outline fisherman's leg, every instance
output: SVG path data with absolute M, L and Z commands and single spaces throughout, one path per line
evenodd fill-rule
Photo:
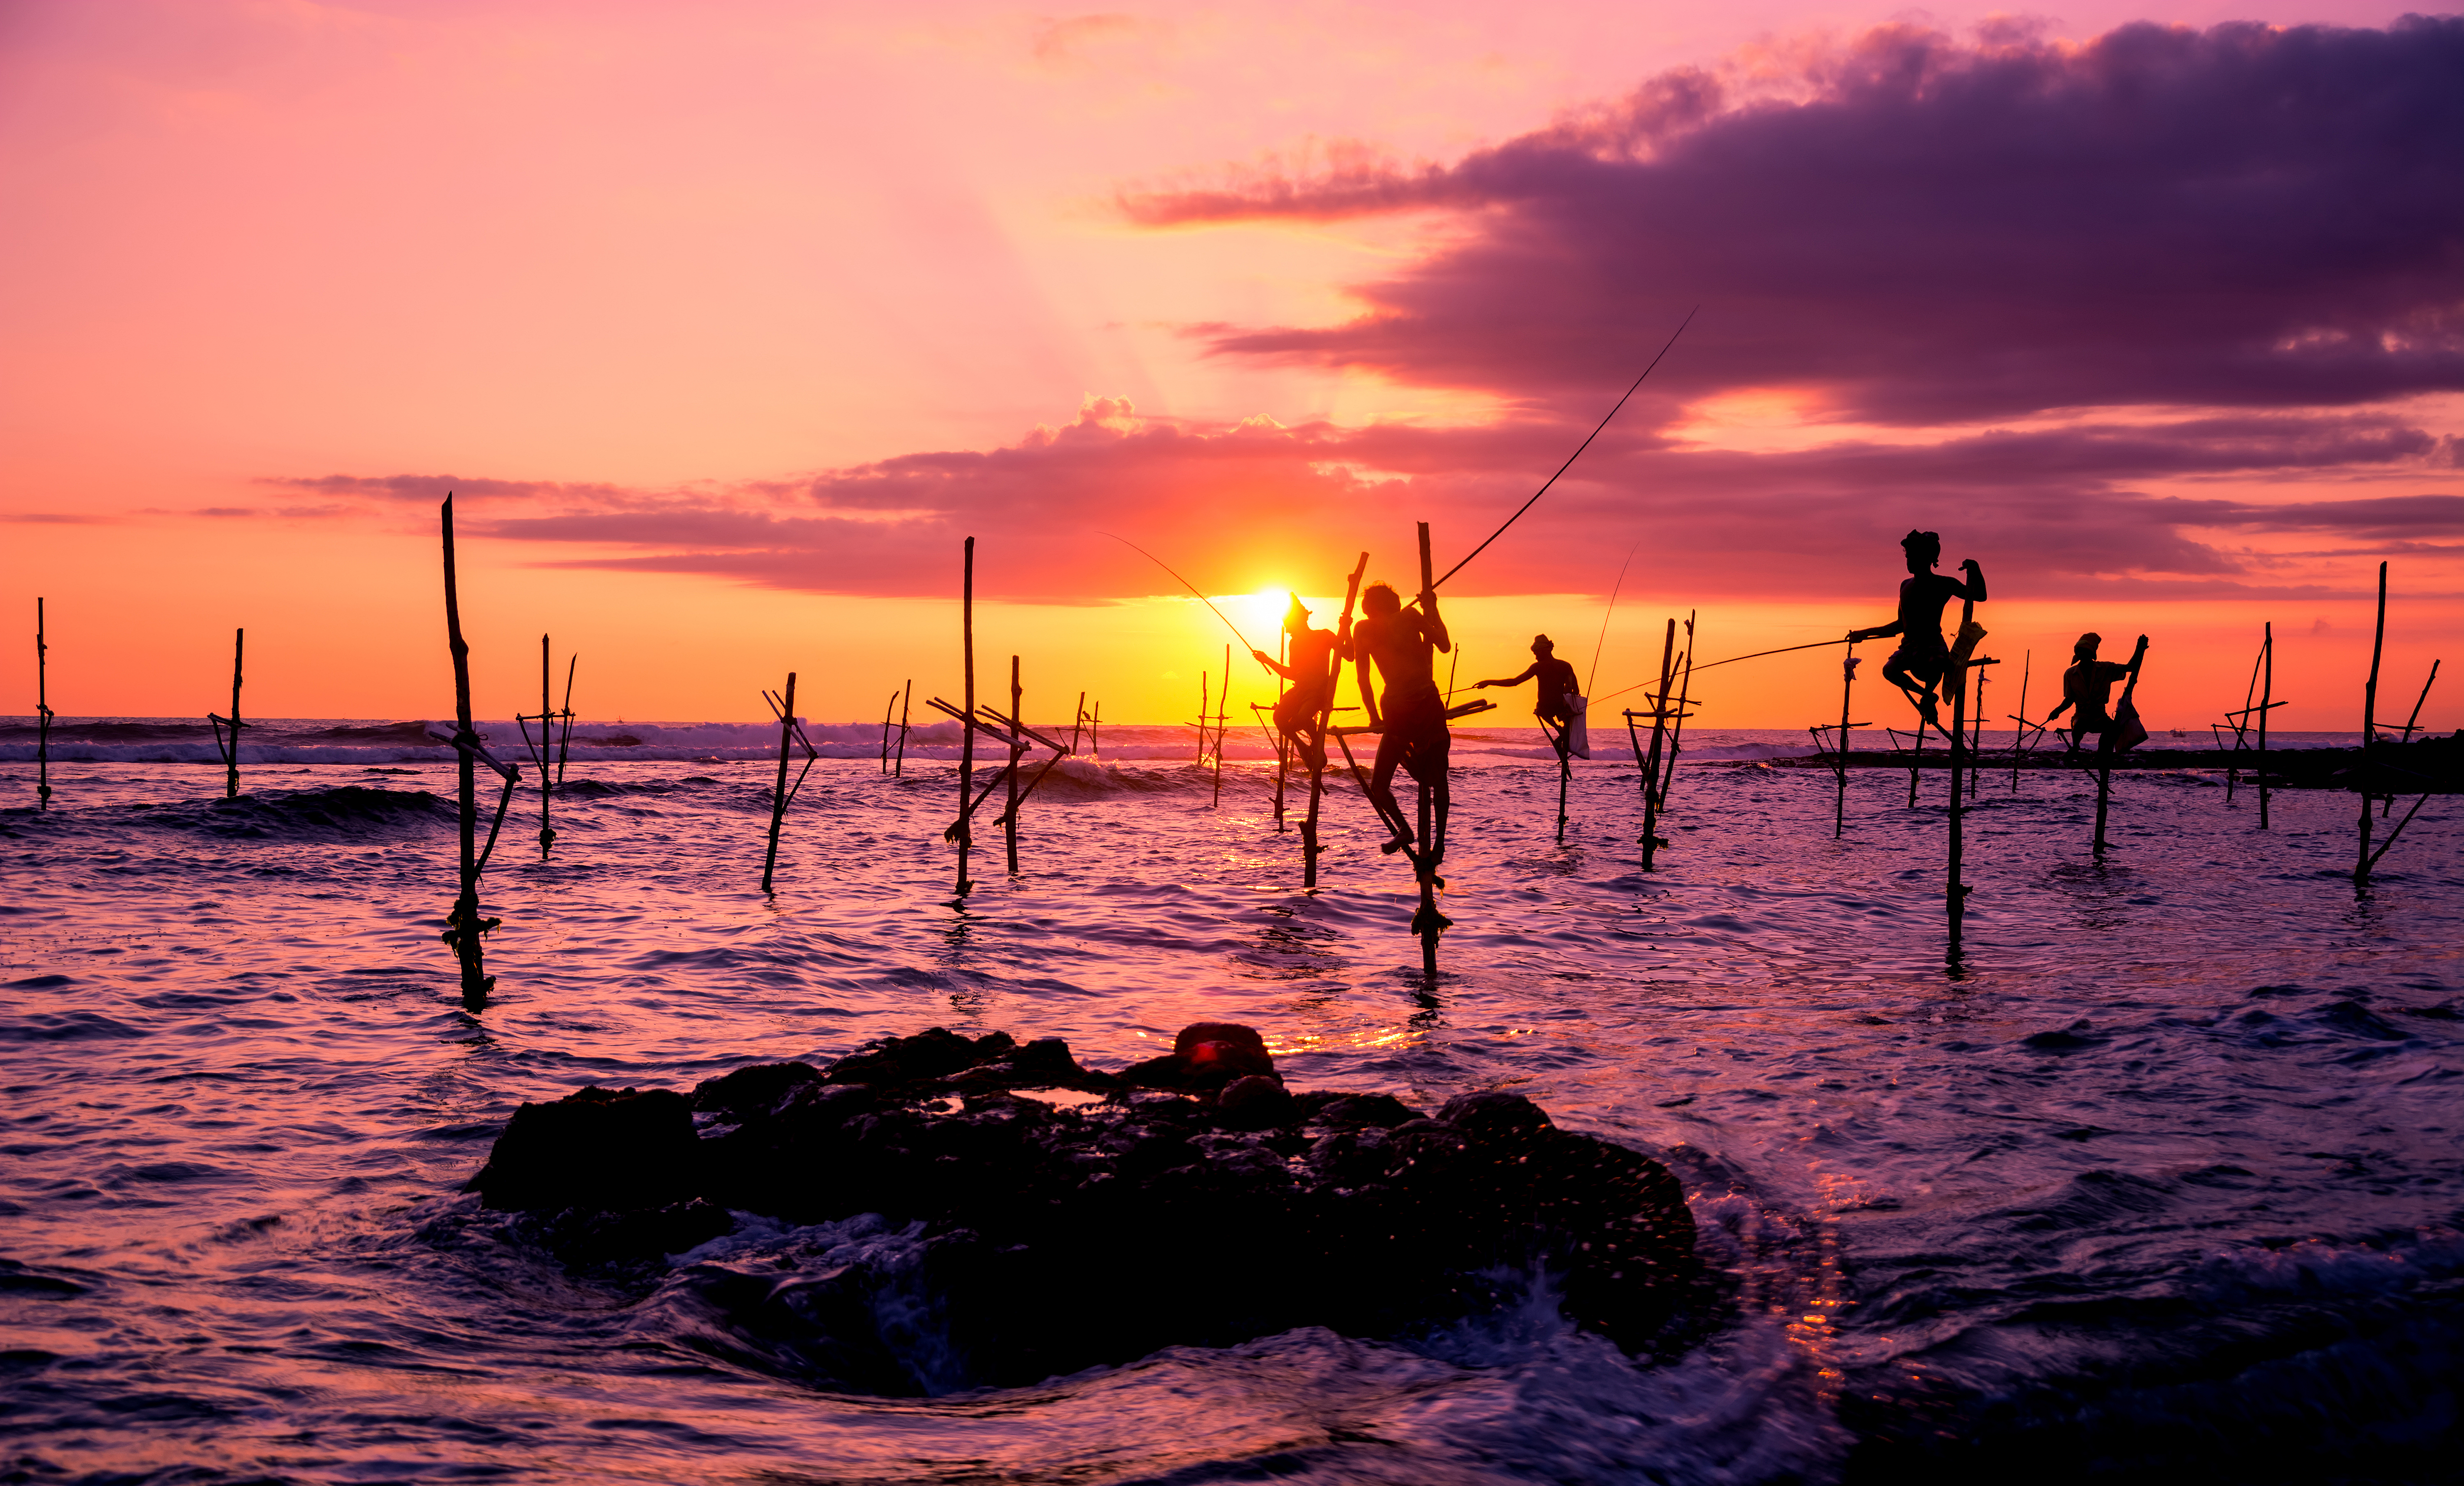
M 1367 792 L 1372 805 L 1393 834 L 1393 840 L 1381 845 L 1381 851 L 1389 853 L 1410 844 L 1414 838 L 1413 830 L 1392 789 L 1393 776 L 1408 755 L 1411 740 L 1408 729 L 1390 723 L 1388 730 L 1379 735 L 1379 747 L 1374 762 Z

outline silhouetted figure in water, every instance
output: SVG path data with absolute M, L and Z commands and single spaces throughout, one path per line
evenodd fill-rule
M 1888 624 L 1848 632 L 1850 642 L 1899 636 L 1902 643 L 1883 667 L 1882 676 L 1908 697 L 1923 720 L 1940 730 L 1936 690 L 1950 663 L 1950 649 L 1940 631 L 1943 607 L 1953 598 L 1979 603 L 1988 598 L 1985 578 L 1974 559 L 1963 560 L 1966 582 L 1932 572 L 1941 556 L 1940 536 L 1936 533 L 1912 531 L 1901 540 L 1909 576 L 1900 586 L 1897 618 Z
M 1403 608 L 1395 590 L 1385 582 L 1375 582 L 1362 594 L 1363 618 L 1355 624 L 1351 640 L 1364 709 L 1381 736 L 1368 790 L 1372 803 L 1396 836 L 1379 849 L 1390 853 L 1412 844 L 1413 831 L 1390 786 L 1398 765 L 1432 793 L 1435 811 L 1432 841 L 1424 844 L 1425 867 L 1433 867 L 1441 856 L 1448 804 L 1446 778 L 1450 742 L 1444 701 L 1434 681 L 1434 654 L 1452 647 L 1434 592 L 1422 592 L 1415 608 Z M 1382 699 L 1372 695 L 1372 665 L 1385 680 Z
M 1573 667 L 1554 657 L 1553 642 L 1544 634 L 1535 636 L 1530 646 L 1534 659 L 1532 665 L 1512 678 L 1481 680 L 1474 684 L 1475 688 L 1516 687 L 1530 679 L 1538 682 L 1534 714 L 1545 723 L 1552 725 L 1552 740 L 1562 760 L 1566 754 L 1570 727 L 1574 718 L 1580 688 Z
M 2098 659 L 2101 636 L 2095 632 L 2083 633 L 2075 645 L 2073 664 L 2065 670 L 2062 683 L 2063 699 L 2047 716 L 2048 727 L 2067 710 L 2073 710 L 2074 724 L 2068 734 L 2070 753 L 2079 752 L 2087 733 L 2105 734 L 2121 728 L 2126 739 L 2129 730 L 2110 715 L 2107 710 L 2111 685 L 2129 676 L 2128 666 Z
M 1273 715 L 1279 730 L 1312 774 L 1325 766 L 1325 739 L 1319 729 L 1331 702 L 1336 634 L 1309 627 L 1309 611 L 1293 595 L 1284 622 L 1284 631 L 1289 639 L 1289 663 L 1279 662 L 1260 650 L 1251 650 L 1254 658 L 1290 682 L 1290 688 L 1275 706 Z

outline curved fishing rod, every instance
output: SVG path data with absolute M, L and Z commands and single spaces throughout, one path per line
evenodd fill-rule
M 1642 539 L 1638 539 L 1622 563 L 1605 610 L 1593 662 L 1585 680 L 1584 691 L 1588 698 L 1596 678 L 1596 671 L 1604 647 L 1605 638 L 1622 582 L 1633 557 L 1639 549 Z
M 1854 643 L 1845 639 L 1840 639 L 1780 648 L 1733 657 L 1698 666 L 1693 668 L 1698 671 L 1725 665 L 1779 654 Z M 1650 685 L 1647 680 L 1593 700 L 1605 701 Z
M 1699 303 L 1687 315 L 1660 351 L 1595 428 L 1560 467 L 1512 515 L 1468 555 L 1430 584 L 1432 590 L 1440 587 L 1507 531 L 1554 484 L 1599 435 L 1674 345 L 1700 308 Z
M 1179 582 L 1203 603 L 1221 621 L 1245 649 L 1253 652 L 1257 649 L 1228 618 L 1201 592 L 1184 577 L 1138 545 L 1109 532 L 1099 532 L 1145 557 Z

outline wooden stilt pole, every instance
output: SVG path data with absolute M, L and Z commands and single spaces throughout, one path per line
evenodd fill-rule
M 1952 710 L 1947 824 L 1946 907 L 1948 959 L 1955 965 L 1963 953 L 1964 900 L 1969 890 L 1964 883 L 1964 768 L 1967 754 L 1966 682 L 1965 645 L 1957 646 L 1944 679 L 1950 691 Z M 1964 603 L 1961 628 L 1963 639 L 1972 619 L 1973 601 Z
M 2353 877 L 2358 889 L 2367 887 L 2372 858 L 2371 849 L 2371 760 L 2375 740 L 2375 703 L 2383 653 L 2386 607 L 2387 562 L 2382 561 L 2379 567 L 2372 660 L 2365 689 L 2365 713 L 2360 764 L 2361 805 L 2358 825 L 2358 848 Z
M 1228 705 L 1231 675 L 1231 646 L 1227 644 L 1225 650 L 1224 681 L 1218 703 L 1215 730 L 1213 798 L 1211 808 L 1220 810 L 1223 754 L 1227 734 L 1229 714 Z
M 1842 708 L 1837 742 L 1837 761 L 1835 807 L 1835 840 L 1844 837 L 1844 806 L 1848 781 L 1848 758 L 1851 729 L 1851 707 L 1857 662 L 1852 642 L 1842 663 L 1843 674 Z
M 1907 808 L 1913 809 L 1917 805 L 1919 777 L 1925 739 L 1925 731 L 1921 719 L 1916 734 L 1913 755 L 1909 775 Z
M 2023 677 L 2019 702 L 2020 711 L 2013 716 L 2014 723 L 2014 734 L 2010 792 L 2015 795 L 2020 772 L 2021 749 L 2028 726 L 2026 700 L 2032 669 L 2033 650 L 2023 651 Z
M 2147 637 L 2142 635 L 2138 639 L 2127 671 L 2123 695 L 2114 710 L 2117 725 L 2099 735 L 2097 801 L 2092 853 L 2100 861 L 2107 848 L 2106 828 L 2112 758 L 2120 750 L 2116 747 L 2120 734 L 2119 714 L 2131 701 L 2148 645 Z
M 1974 761 L 1981 755 L 1983 725 L 1986 715 L 1985 694 L 1990 679 L 1990 672 L 1981 669 L 1976 672 L 1972 731 L 1969 748 L 1968 786 L 1969 798 L 1974 799 L 1982 771 Z
M 898 740 L 892 756 L 891 771 L 893 777 L 903 777 L 903 758 L 905 745 L 909 738 L 913 682 L 911 677 L 901 689 L 899 707 Z
M 552 666 L 550 637 L 543 633 L 541 641 L 541 732 L 539 753 L 541 805 L 541 818 L 539 838 L 542 861 L 547 861 L 556 834 L 552 826 L 550 803 L 554 785 L 547 764 L 546 754 L 549 730 L 555 722 L 552 707 Z
M 1416 869 L 1419 901 L 1411 928 L 1420 940 L 1423 971 L 1428 990 L 1434 994 L 1437 982 L 1439 938 L 1450 923 L 1438 910 L 1435 894 L 1441 883 L 1438 870 L 1443 860 L 1447 806 L 1448 768 L 1439 768 L 1434 778 L 1419 778 L 1418 799 L 1419 830 L 1417 843 L 1409 853 Z M 1435 586 L 1429 523 L 1421 522 L 1417 524 L 1421 594 L 1431 593 Z M 1441 717 L 1439 727 L 1449 726 Z
M 890 773 L 890 741 L 892 716 L 899 701 L 899 692 L 894 690 L 886 698 L 884 718 L 881 729 L 878 771 L 885 776 Z
M 1684 626 L 1689 647 L 1682 657 L 1683 678 L 1678 682 L 1677 714 L 1672 723 L 1668 752 L 1660 787 L 1661 809 L 1664 811 L 1673 789 L 1674 776 L 1679 756 L 1682 753 L 1682 739 L 1688 709 L 1692 701 L 1690 694 L 1690 676 L 1697 648 L 1695 626 L 1697 611 L 1690 610 Z
M 2402 729 L 2402 742 L 2409 744 L 2414 732 L 2418 731 L 2418 718 L 2435 680 L 2441 662 L 2434 658 L 2431 667 L 2415 705 Z M 2381 813 L 2383 820 L 2390 815 L 2394 795 L 2391 790 L 2385 799 Z
M 2272 710 L 2272 622 L 2266 622 L 2263 631 L 2262 655 L 2263 679 L 2257 735 L 2257 781 L 2259 799 L 2259 829 L 2270 829 L 2270 783 L 2266 771 L 2268 711 Z
M 1563 845 L 1569 818 L 1569 793 L 1572 776 L 1571 761 L 1571 723 L 1561 723 L 1553 731 L 1551 738 L 1557 755 L 1559 790 L 1554 837 L 1556 844 Z
M 965 538 L 962 587 L 962 634 L 964 657 L 964 724 L 962 728 L 962 754 L 958 775 L 960 789 L 958 817 L 955 827 L 957 849 L 957 895 L 962 899 L 974 886 L 967 875 L 972 840 L 970 817 L 976 731 L 973 722 L 976 708 L 975 655 L 972 618 L 972 601 L 975 537 Z
M 213 726 L 218 748 L 227 769 L 226 798 L 236 798 L 238 794 L 238 747 L 243 724 L 240 713 L 244 629 L 235 629 L 232 685 L 230 715 L 226 718 L 209 713 L 209 723 Z M 229 744 L 224 743 L 224 728 L 229 728 Z
M 1672 617 L 1667 621 L 1659 690 L 1654 703 L 1654 727 L 1649 754 L 1642 767 L 1644 819 L 1641 837 L 1641 869 L 1654 871 L 1656 850 L 1662 842 L 1656 833 L 1660 799 L 1656 786 L 1667 725 L 1673 677 L 1674 641 L 1677 621 Z
M 560 733 L 555 776 L 558 787 L 561 786 L 568 756 L 575 716 L 571 705 L 575 674 L 578 667 L 578 653 L 568 657 L 568 674 L 560 713 Z
M 55 714 L 48 705 L 47 680 L 48 670 L 45 599 L 37 597 L 38 716 L 38 811 L 45 810 L 54 792 L 48 776 L 48 736 Z
M 454 671 L 456 699 L 456 732 L 453 740 L 457 761 L 459 890 L 444 939 L 454 949 L 460 968 L 461 992 L 467 1007 L 483 1006 L 495 980 L 485 973 L 482 936 L 498 922 L 480 918 L 478 891 L 480 862 L 476 839 L 475 773 L 479 741 L 473 721 L 468 646 L 460 626 L 452 517 L 452 496 L 448 494 L 441 509 L 445 600 L 450 649 Z
M 1019 767 L 1025 742 L 1014 728 L 1011 732 L 1006 781 L 1007 808 L 1003 818 L 1006 869 L 1013 876 L 1019 872 L 1018 834 Z M 1014 720 L 1023 719 L 1021 705 L 1023 694 L 1020 670 L 1020 657 L 1013 654 L 1011 666 L 1008 716 Z
M 781 832 L 789 796 L 787 776 L 795 730 L 795 696 L 798 674 L 791 672 L 787 676 L 780 707 L 781 731 L 777 773 L 760 890 L 766 895 L 773 891 L 773 880 Z
M 1316 762 L 1310 769 L 1308 810 L 1301 827 L 1304 855 L 1304 888 L 1312 890 L 1318 884 L 1318 859 L 1322 850 L 1319 839 L 1324 780 L 1331 717 L 1351 632 L 1353 611 L 1370 557 L 1363 551 L 1348 579 L 1346 596 L 1337 625 L 1337 645 L 1331 659 L 1326 694 L 1314 721 Z
M 1287 828 L 1287 795 L 1291 749 L 1290 740 L 1285 736 L 1276 716 L 1288 691 L 1288 678 L 1278 671 L 1275 707 L 1267 711 L 1268 730 L 1276 750 L 1277 766 L 1273 805 L 1276 833 L 1283 834 Z M 1278 657 L 1280 663 L 1289 665 L 1288 634 L 1279 631 Z

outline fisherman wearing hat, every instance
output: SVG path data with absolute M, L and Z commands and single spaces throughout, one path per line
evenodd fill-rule
M 1309 627 L 1310 612 L 1293 594 L 1282 627 L 1289 639 L 1288 665 L 1254 648 L 1252 657 L 1288 681 L 1291 687 L 1277 703 L 1273 713 L 1278 729 L 1311 773 L 1325 768 L 1325 743 L 1320 729 L 1331 700 L 1336 634 Z
M 1581 708 L 1580 687 L 1573 667 L 1554 657 L 1553 642 L 1546 634 L 1536 635 L 1529 645 L 1535 661 L 1524 671 L 1511 678 L 1476 681 L 1475 688 L 1514 687 L 1530 680 L 1538 681 L 1535 714 L 1545 725 L 1551 725 L 1551 735 L 1562 759 L 1566 753 L 1570 731 Z
M 1977 561 L 1966 558 L 1961 565 L 1967 576 L 1966 582 L 1932 572 L 1941 556 L 1941 538 L 1935 532 L 1911 531 L 1902 540 L 1908 576 L 1899 587 L 1898 616 L 1891 623 L 1848 632 L 1849 643 L 1899 635 L 1902 644 L 1885 664 L 1881 675 L 1907 695 L 1923 720 L 1940 728 L 1935 690 L 1954 658 L 1941 632 L 1942 610 L 1952 598 L 1976 602 L 1987 601 L 1987 584 Z

